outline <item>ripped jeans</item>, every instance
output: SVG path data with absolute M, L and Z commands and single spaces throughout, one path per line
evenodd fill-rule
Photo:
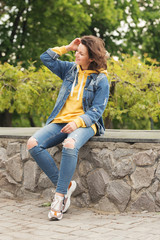
M 37 145 L 30 149 L 29 150 L 30 153 L 39 166 L 45 173 L 56 187 L 56 192 L 66 195 L 68 187 L 76 168 L 78 156 L 78 152 L 81 147 L 95 134 L 93 129 L 91 127 L 83 128 L 79 128 L 69 134 L 60 132 L 61 130 L 66 124 L 60 124 L 52 123 L 45 126 L 35 133 L 32 137 L 36 139 Z M 57 145 L 58 144 L 63 142 L 67 138 L 74 140 L 74 148 L 68 148 L 63 145 L 60 169 L 58 169 L 54 160 L 46 149 Z

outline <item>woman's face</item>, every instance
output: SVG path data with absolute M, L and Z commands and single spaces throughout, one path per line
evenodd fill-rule
M 83 70 L 87 70 L 89 65 L 92 61 L 93 60 L 89 58 L 89 56 L 88 51 L 86 46 L 80 43 L 77 50 L 75 54 L 76 60 L 75 58 L 75 63 L 81 66 Z

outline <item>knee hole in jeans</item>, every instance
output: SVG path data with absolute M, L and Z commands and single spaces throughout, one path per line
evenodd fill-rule
M 71 149 L 74 149 L 75 147 L 75 140 L 71 138 L 66 138 L 68 139 L 65 139 L 63 143 L 63 147 Z
M 30 137 L 27 143 L 27 149 L 29 150 L 38 145 L 37 141 L 34 137 Z

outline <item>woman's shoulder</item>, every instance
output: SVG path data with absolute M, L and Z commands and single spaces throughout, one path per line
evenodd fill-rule
M 97 84 L 100 83 L 105 82 L 103 83 L 108 83 L 107 72 L 106 70 L 105 72 L 101 72 L 98 74 L 97 75 L 96 80 Z

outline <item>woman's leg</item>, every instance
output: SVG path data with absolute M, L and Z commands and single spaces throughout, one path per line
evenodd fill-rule
M 93 129 L 90 127 L 88 128 L 79 128 L 77 129 L 73 132 L 67 135 L 69 136 L 64 140 L 63 144 L 62 157 L 61 161 L 60 168 L 59 176 L 57 186 L 56 193 L 60 193 L 62 195 L 67 193 L 67 191 L 68 187 L 76 168 L 78 156 L 78 152 L 81 147 L 95 134 Z
M 31 155 L 37 163 L 39 166 L 45 173 L 54 184 L 56 187 L 59 175 L 59 171 L 54 160 L 53 159 L 46 149 L 54 146 L 62 142 L 68 135 L 68 134 L 59 132 L 61 131 L 61 129 L 66 125 L 64 124 L 56 124 L 52 123 L 48 125 L 47 125 L 38 131 L 28 140 L 27 147 Z

